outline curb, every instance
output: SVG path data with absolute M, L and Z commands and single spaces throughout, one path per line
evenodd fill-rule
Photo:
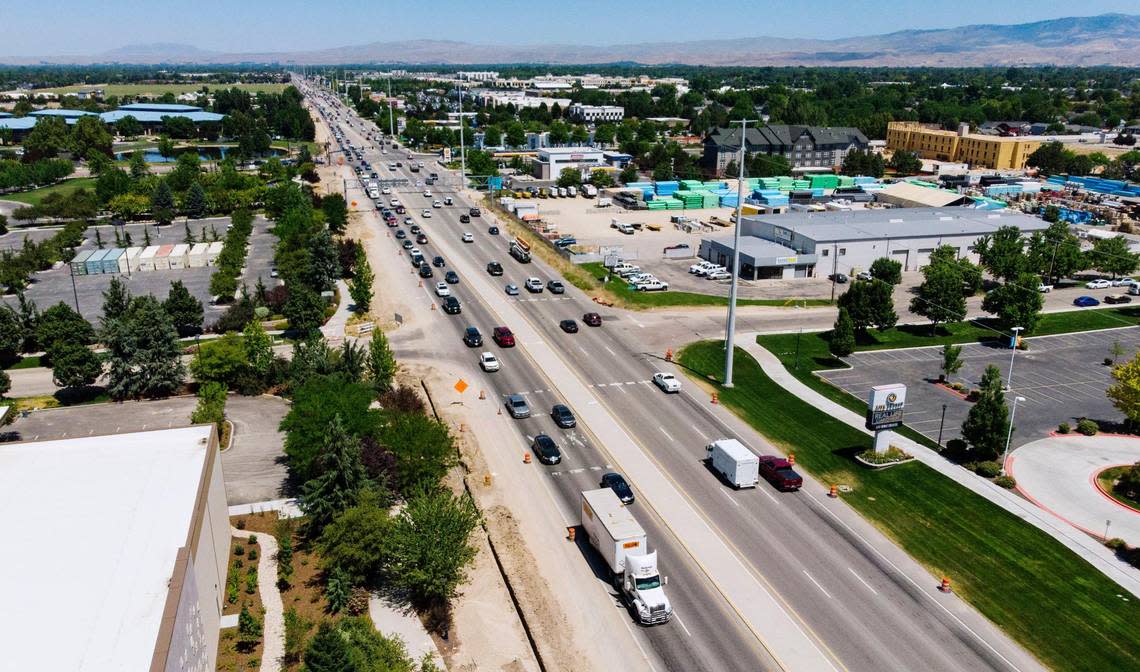
M 1112 465 L 1104 468 L 1094 473 L 1090 477 L 1090 482 L 1103 497 L 1114 504 L 1129 511 L 1140 514 L 1140 510 L 1120 501 L 1107 492 L 1101 484 L 1099 478 L 1100 474 L 1109 469 L 1125 466 L 1133 466 L 1129 464 L 1122 464 L 1118 465 Z

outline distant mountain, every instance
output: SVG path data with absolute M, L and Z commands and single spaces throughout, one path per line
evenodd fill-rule
M 526 63 L 573 64 L 625 62 L 645 64 L 685 64 L 719 66 L 910 66 L 1107 65 L 1140 66 L 1140 15 L 1107 14 L 1090 17 L 1074 17 L 1011 25 L 974 25 L 934 30 L 908 30 L 885 34 L 832 40 L 763 37 L 679 42 L 656 42 L 599 46 L 559 44 L 522 44 L 496 45 L 432 39 L 383 42 L 308 51 L 247 53 L 229 53 L 203 50 L 190 45 L 165 43 L 133 45 L 89 56 L 62 56 L 57 59 L 0 58 L 0 63 L 30 63 L 221 64 L 235 63 L 332 65 L 337 64 L 446 64 L 450 65 Z

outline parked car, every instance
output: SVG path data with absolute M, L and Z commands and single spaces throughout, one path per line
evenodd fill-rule
M 524 286 L 528 292 L 535 293 L 541 293 L 544 287 L 542 281 L 536 277 L 528 277 L 524 283 Z
M 502 265 L 496 261 L 492 261 L 487 264 L 486 269 L 489 275 L 494 276 L 502 276 L 504 271 Z
M 597 313 L 591 312 L 583 315 L 582 321 L 588 326 L 597 327 L 602 325 L 602 317 Z
M 799 490 L 803 483 L 802 477 L 796 473 L 789 462 L 782 457 L 770 456 L 759 456 L 759 474 L 775 487 L 783 491 L 792 491 Z
M 1128 277 L 1124 277 L 1111 280 L 1112 287 L 1129 286 L 1137 282 L 1134 278 Z
M 1123 294 L 1110 294 L 1104 297 L 1104 303 L 1109 304 L 1123 304 L 1130 303 L 1132 300 L 1130 296 Z
M 563 294 L 565 291 L 565 286 L 561 281 L 551 279 L 547 284 L 547 289 L 553 294 Z
M 1099 305 L 1100 301 L 1090 296 L 1081 296 L 1073 301 L 1073 305 L 1079 307 L 1091 307 Z
M 1040 283 L 1037 288 L 1037 291 L 1041 293 L 1050 293 L 1054 286 L 1049 284 Z
M 443 312 L 450 314 L 461 314 L 461 305 L 458 299 L 453 296 L 449 296 L 444 299 L 443 308 Z
M 577 333 L 579 330 L 578 326 L 575 320 L 571 319 L 564 319 L 559 322 L 559 325 L 562 330 L 567 333 Z
M 635 288 L 639 291 L 667 291 L 669 286 L 667 282 L 656 280 L 652 280 L 637 284 Z
M 847 275 L 842 273 L 835 274 L 829 274 L 828 279 L 840 284 L 848 283 L 849 279 Z
M 603 474 L 599 486 L 605 488 L 610 488 L 623 504 L 630 504 L 634 502 L 634 495 L 631 488 L 622 475 L 614 472 Z
M 473 234 L 469 232 L 464 232 L 461 237 L 462 242 L 467 243 L 473 243 L 474 239 Z
M 478 329 L 473 326 L 469 326 L 464 330 L 463 342 L 469 347 L 480 347 L 483 343 L 483 339 Z
M 552 407 L 551 416 L 555 424 L 562 428 L 568 429 L 576 426 L 576 420 L 570 409 L 566 406 L 562 404 L 557 404 Z
M 435 292 L 437 296 L 442 297 L 446 297 L 451 295 L 450 289 L 447 283 L 443 282 L 437 282 L 435 288 Z
M 512 331 L 508 327 L 502 326 L 493 328 L 492 339 L 501 347 L 506 348 L 515 346 L 515 339 Z
M 1103 289 L 1108 288 L 1112 286 L 1112 282 L 1106 279 L 1097 279 L 1087 282 L 1085 285 L 1086 288 L 1091 289 Z
M 454 271 L 448 270 L 445 275 L 445 281 L 449 284 L 458 284 L 460 281 L 459 277 Z
M 540 462 L 549 465 L 554 465 L 561 462 L 561 454 L 556 444 L 552 438 L 544 434 L 539 434 L 535 438 L 532 444 L 532 450 Z
M 519 394 L 512 394 L 507 397 L 505 404 L 511 416 L 516 419 L 528 418 L 531 414 L 529 406 L 525 398 Z
M 872 275 L 868 272 L 864 271 L 856 274 L 856 279 L 862 281 L 868 281 L 872 280 Z
M 654 384 L 667 393 L 678 393 L 681 388 L 681 384 L 672 373 L 662 372 L 658 372 L 651 378 Z
M 500 362 L 494 354 L 490 352 L 484 352 L 480 354 L 480 365 L 483 370 L 487 372 L 492 372 L 499 371 L 501 367 Z
M 705 277 L 710 280 L 731 280 L 732 274 L 725 270 L 719 270 L 708 273 Z
M 519 295 L 519 289 L 516 285 L 512 283 L 508 283 L 505 287 L 505 291 L 507 295 L 511 296 L 515 296 Z

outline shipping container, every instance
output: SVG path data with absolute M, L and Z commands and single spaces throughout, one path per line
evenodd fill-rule
M 209 244 L 206 254 L 206 261 L 208 266 L 214 266 L 218 257 L 223 249 L 224 243 L 221 241 L 216 241 Z
M 135 246 L 127 249 L 123 257 L 121 257 L 121 266 L 125 265 L 129 273 L 130 272 L 140 270 L 139 265 L 141 252 L 142 252 L 144 248 Z
M 95 252 L 91 250 L 86 250 L 78 253 L 70 262 L 71 271 L 72 275 L 87 275 L 86 260 Z
M 187 256 L 191 245 L 183 243 L 174 246 L 171 252 L 168 256 L 168 264 L 171 269 L 182 269 L 187 267 Z
M 106 249 L 102 249 L 100 250 L 96 250 L 87 258 L 86 263 L 87 274 L 90 275 L 103 274 L 102 261 L 111 250 Z
M 175 245 L 161 245 L 154 257 L 154 264 L 155 270 L 167 270 L 170 268 L 169 261 L 169 256 Z
M 115 274 L 119 272 L 119 260 L 125 252 L 125 248 L 114 248 L 109 250 L 102 260 L 102 272 L 108 274 Z
M 190 248 L 187 258 L 187 266 L 192 268 L 205 267 L 207 264 L 207 252 L 209 245 L 205 243 L 197 243 Z
M 139 265 L 138 267 L 140 271 L 155 271 L 154 258 L 160 248 L 156 244 L 145 248 L 139 256 Z

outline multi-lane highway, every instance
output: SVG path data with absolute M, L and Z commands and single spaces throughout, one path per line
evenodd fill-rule
M 654 372 L 670 369 L 657 352 L 645 353 L 637 318 L 599 307 L 571 285 L 558 297 L 547 292 L 509 297 L 502 290 L 508 281 L 521 288 L 526 277 L 555 278 L 554 272 L 539 260 L 522 265 L 507 255 L 508 236 L 488 234 L 489 216 L 461 224 L 458 217 L 472 205 L 463 192 L 433 185 L 433 198 L 424 198 L 415 182 L 434 171 L 457 183 L 432 157 L 416 157 L 428 166 L 418 174 L 407 173 L 407 151 L 366 149 L 365 157 L 382 178 L 407 178 L 412 186 L 394 193 L 428 234 L 425 257 L 443 256 L 462 281 L 450 288 L 463 304 L 461 315 L 439 315 L 440 326 L 454 333 L 454 355 L 476 360 L 480 349 L 492 350 L 503 360 L 503 368 L 478 383 L 498 395 L 523 394 L 535 411 L 531 418 L 515 422 L 519 451 L 539 432 L 557 439 L 565 457 L 561 465 L 536 468 L 535 478 L 545 478 L 567 511 L 577 511 L 579 491 L 595 487 L 602 472 L 636 463 L 640 472 L 658 475 L 652 483 L 631 482 L 640 500 L 632 508 L 657 550 L 677 616 L 669 625 L 636 631 L 652 652 L 655 666 L 679 670 L 811 669 L 800 662 L 846 670 L 1034 670 L 1040 665 L 993 626 L 953 597 L 935 592 L 932 578 L 841 503 L 820 496 L 823 487 L 809 480 L 800 493 L 778 493 L 763 483 L 756 490 L 733 491 L 712 475 L 702 461 L 706 443 L 720 437 L 738 437 L 762 453 L 774 449 L 687 384 L 681 394 L 666 396 L 649 382 Z M 371 146 L 362 129 L 378 138 L 380 133 L 327 95 L 304 86 L 322 107 L 339 115 L 339 127 L 355 146 Z M 553 403 L 568 403 L 570 397 L 583 403 L 576 430 L 559 430 L 546 415 Z M 508 325 L 523 337 L 517 349 L 500 349 L 489 340 L 492 327 Z M 489 341 L 484 348 L 467 350 L 461 341 L 462 329 L 476 325 Z M 434 199 L 450 195 L 456 206 L 433 210 L 429 220 L 419 215 Z M 492 279 L 483 269 L 491 259 L 504 264 L 505 276 Z M 580 325 L 583 312 L 602 313 L 602 327 Z M 557 324 L 566 318 L 579 320 L 580 332 L 566 335 Z M 740 569 L 733 575 L 723 570 L 724 554 Z M 436 300 L 430 291 L 439 274 L 424 286 L 424 301 Z M 799 638 L 808 644 L 804 656 L 788 642 Z M 676 502 L 653 498 L 661 492 L 677 493 Z M 403 159 L 405 167 L 389 173 L 387 163 Z M 379 228 L 386 228 L 375 212 L 364 215 Z M 472 232 L 473 242 L 461 243 L 462 232 Z M 393 263 L 408 264 L 408 257 L 393 255 Z M 350 184 L 350 198 L 365 200 Z M 695 526 L 683 513 L 691 512 L 700 522 Z

